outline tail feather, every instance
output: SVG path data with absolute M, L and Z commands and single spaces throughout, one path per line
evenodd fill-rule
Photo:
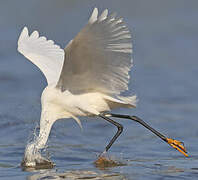
M 128 105 L 130 106 L 128 107 L 136 107 L 137 102 L 138 100 L 137 101 L 137 96 L 135 95 L 131 96 L 117 96 L 117 98 L 118 98 L 123 102 Z
M 106 101 L 110 109 L 113 109 L 121 107 L 134 108 L 135 108 L 137 103 L 137 99 L 136 95 L 130 96 L 117 96 L 115 97 L 107 96 L 105 94 L 104 98 Z

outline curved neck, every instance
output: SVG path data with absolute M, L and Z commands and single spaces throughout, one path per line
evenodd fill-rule
M 40 126 L 40 130 L 39 135 L 36 139 L 36 140 L 35 144 L 37 149 L 41 149 L 44 148 L 47 142 L 52 126 L 55 121 L 53 117 L 53 120 L 52 117 L 49 117 L 47 112 L 43 112 L 41 113 Z

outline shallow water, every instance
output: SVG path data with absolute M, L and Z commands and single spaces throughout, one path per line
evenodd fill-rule
M 38 179 L 139 179 L 197 179 L 198 173 L 198 156 L 197 149 L 198 125 L 197 121 L 198 103 L 197 93 L 198 87 L 197 79 L 198 75 L 198 53 L 197 49 L 198 45 L 198 1 L 170 0 L 135 0 L 83 1 L 77 0 L 71 1 L 59 0 L 61 1 L 43 0 L 28 1 L 22 0 L 14 1 L 9 0 L 0 2 L 0 134 L 0 179 L 16 180 L 27 179 L 33 180 Z M 53 128 L 49 139 L 47 152 L 56 166 L 50 170 L 44 170 L 24 171 L 20 166 L 26 144 L 33 137 L 34 129 L 38 125 L 40 116 L 40 94 L 46 85 L 45 79 L 36 67 L 35 67 L 16 51 L 17 39 L 22 28 L 25 24 L 32 30 L 37 29 L 42 34 L 55 41 L 63 47 L 69 40 L 73 38 L 86 22 L 92 10 L 95 5 L 101 9 L 108 8 L 112 11 L 117 11 L 119 16 L 123 16 L 133 34 L 134 52 L 134 65 L 131 75 L 132 79 L 130 85 L 131 91 L 138 96 L 139 102 L 137 108 L 129 110 L 124 109 L 113 111 L 119 113 L 137 115 L 169 137 L 184 141 L 190 156 L 186 158 L 156 137 L 147 130 L 134 122 L 119 120 L 124 126 L 125 130 L 110 150 L 108 155 L 126 165 L 103 169 L 95 167 L 94 162 L 102 151 L 116 130 L 113 126 L 102 120 L 93 118 L 89 119 L 83 117 L 83 132 L 73 120 L 63 120 L 57 121 Z

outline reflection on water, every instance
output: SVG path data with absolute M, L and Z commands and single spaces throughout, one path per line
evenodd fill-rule
M 160 169 L 158 173 L 170 174 L 175 173 L 184 172 L 184 169 L 182 168 L 178 168 L 174 166 L 166 166 L 168 167 L 164 167 Z
M 85 1 L 75 0 L 63 0 L 55 1 L 51 0 L 33 1 L 20 0 L 16 1 L 7 0 L 0 3 L 0 40 L 1 44 L 0 55 L 0 179 L 4 180 L 36 179 L 73 179 L 139 179 L 143 180 L 174 179 L 197 179 L 198 171 L 197 141 L 198 133 L 197 127 L 198 91 L 197 79 L 198 75 L 198 53 L 197 49 L 198 45 L 198 1 L 170 0 L 163 1 L 157 0 L 116 0 Z M 137 115 L 161 132 L 170 137 L 184 141 L 190 156 L 188 159 L 184 157 L 136 123 L 122 120 L 118 121 L 124 126 L 124 131 L 110 151 L 110 156 L 120 157 L 125 166 L 119 166 L 102 169 L 95 167 L 94 162 L 117 129 L 102 120 L 94 118 L 90 119 L 84 118 L 83 125 L 83 133 L 72 120 L 61 120 L 54 125 L 48 143 L 51 160 L 57 165 L 51 170 L 35 170 L 31 172 L 22 171 L 20 166 L 24 153 L 25 146 L 32 135 L 34 127 L 38 123 L 40 116 L 40 94 L 46 82 L 40 71 L 30 63 L 16 51 L 17 39 L 24 25 L 28 26 L 31 31 L 35 29 L 40 31 L 40 34 L 52 39 L 63 47 L 73 38 L 87 21 L 93 7 L 98 7 L 100 12 L 107 7 L 111 12 L 116 11 L 119 16 L 123 16 L 133 35 L 134 53 L 134 65 L 131 75 L 131 82 L 130 86 L 132 94 L 137 94 L 139 100 L 137 108 L 132 110 L 123 109 L 115 111 L 119 113 Z
M 104 174 L 97 172 L 91 171 L 87 171 L 79 170 L 81 171 L 74 170 L 76 171 L 70 171 L 62 173 L 52 172 L 46 171 L 48 172 L 43 172 L 29 176 L 26 178 L 29 180 L 39 180 L 51 179 L 58 180 L 62 179 L 69 180 L 83 179 L 85 180 L 89 179 L 94 180 L 101 180 L 99 179 L 108 180 L 126 180 L 126 178 L 122 175 L 117 173 L 109 174 Z

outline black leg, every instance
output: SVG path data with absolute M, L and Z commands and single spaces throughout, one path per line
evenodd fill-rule
M 166 142 L 167 142 L 166 137 L 156 130 L 154 129 L 141 119 L 140 118 L 136 116 L 122 115 L 118 114 L 114 114 L 110 113 L 110 114 L 105 115 L 108 116 L 109 116 L 117 118 L 128 119 L 132 120 L 136 122 L 137 122 L 142 125 L 155 134 L 159 137 Z
M 123 126 L 115 121 L 109 118 L 104 115 L 101 114 L 98 116 L 104 119 L 117 127 L 118 129 L 116 133 L 109 143 L 106 147 L 105 149 L 106 151 L 107 152 L 115 141 L 119 136 L 122 132 L 123 130 Z
M 109 113 L 104 114 L 105 117 L 112 117 L 126 119 L 132 120 L 136 122 L 137 122 L 145 127 L 156 135 L 164 141 L 166 142 L 174 148 L 176 149 L 187 157 L 188 155 L 186 150 L 184 146 L 184 143 L 180 142 L 180 141 L 169 138 L 166 137 L 156 130 L 154 129 L 141 119 L 139 117 L 135 116 L 125 115 Z

